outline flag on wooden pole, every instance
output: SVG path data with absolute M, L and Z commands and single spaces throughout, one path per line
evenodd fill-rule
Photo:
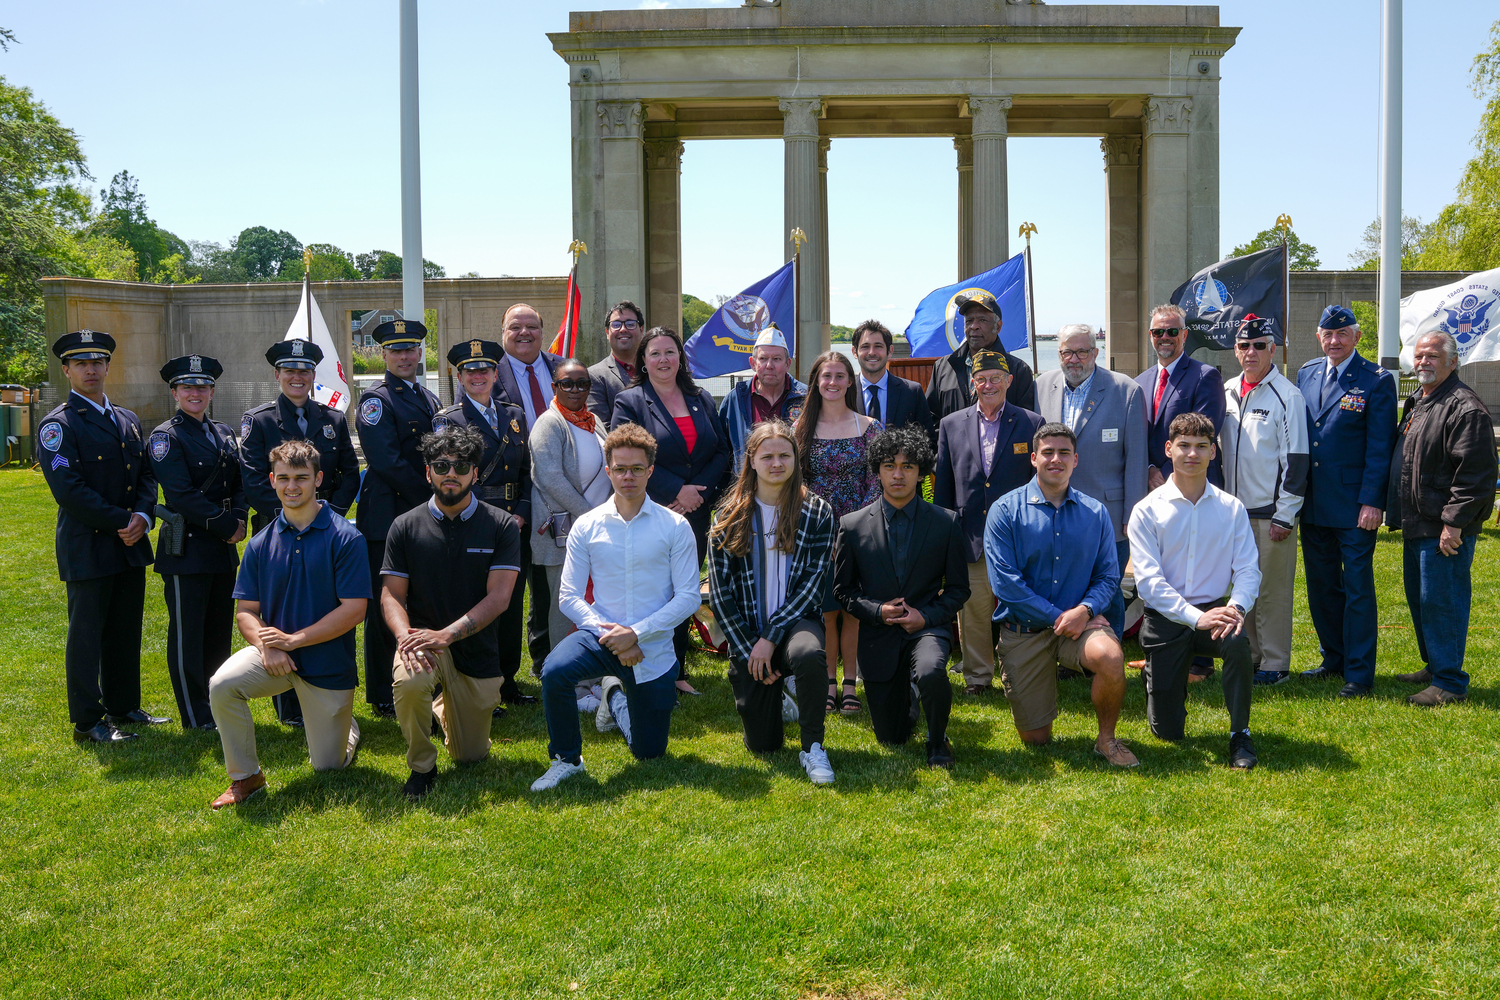
M 565 312 L 557 334 L 549 349 L 550 353 L 569 358 L 574 357 L 576 352 L 581 304 L 581 295 L 576 278 L 577 263 L 579 255 L 587 252 L 585 243 L 575 239 L 568 248 L 573 256 L 573 262 L 569 274 L 566 295 Z

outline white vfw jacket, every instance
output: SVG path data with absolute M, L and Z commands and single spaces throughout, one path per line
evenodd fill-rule
M 1225 383 L 1226 417 L 1219 437 L 1226 491 L 1244 503 L 1251 518 L 1267 518 L 1286 528 L 1294 527 L 1306 494 L 1310 458 L 1306 404 L 1299 389 L 1273 365 L 1271 372 L 1243 399 L 1243 375 Z

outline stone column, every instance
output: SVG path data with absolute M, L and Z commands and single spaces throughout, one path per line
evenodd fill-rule
M 958 246 L 957 250 L 958 282 L 975 274 L 972 268 L 973 260 L 972 227 L 974 209 L 973 204 L 973 139 L 967 136 L 955 136 L 953 141 L 957 156 L 958 186 Z
M 1107 288 L 1105 328 L 1107 332 L 1106 356 L 1103 363 L 1109 365 L 1112 358 L 1115 370 L 1134 376 L 1144 369 L 1149 347 L 1145 342 L 1145 318 L 1140 297 L 1140 170 L 1142 139 L 1141 135 L 1110 135 L 1101 140 L 1107 178 L 1106 219 L 1106 266 Z
M 826 240 L 820 182 L 820 143 L 818 123 L 824 112 L 821 98 L 780 100 L 779 107 L 784 116 L 784 236 L 794 228 L 801 228 L 809 239 L 801 248 L 798 297 L 798 321 L 795 370 L 800 379 L 810 368 L 812 361 L 828 345 L 827 292 L 823 277 Z M 791 254 L 793 247 L 788 237 L 785 247 L 787 254 Z
M 973 274 L 995 268 L 1009 258 L 1007 140 L 1008 132 L 1007 113 L 1012 104 L 1011 96 L 969 97 L 967 105 L 972 120 L 973 178 L 972 184 L 973 218 L 971 234 Z
M 1166 302 L 1174 290 L 1194 272 L 1189 255 L 1190 237 L 1188 132 L 1193 106 L 1189 99 L 1179 96 L 1153 96 L 1147 99 L 1143 120 L 1142 203 L 1141 209 L 1142 245 L 1142 287 L 1145 298 L 1138 311 L 1143 324 L 1148 318 L 1145 313 L 1154 305 Z
M 648 280 L 647 301 L 637 303 L 645 310 L 649 326 L 667 326 L 681 334 L 682 327 L 680 175 L 683 143 L 675 138 L 649 140 L 644 143 L 645 156 Z
M 623 299 L 629 299 L 640 304 L 647 302 L 646 194 L 642 129 L 643 106 L 640 101 L 598 101 L 597 109 L 601 139 L 599 196 L 596 208 L 601 223 L 598 229 L 599 246 L 590 245 L 588 250 L 602 279 L 603 307 Z M 601 326 L 604 318 L 602 311 L 595 319 L 595 326 Z
M 829 272 L 831 255 L 827 249 L 832 245 L 828 221 L 828 167 L 827 158 L 831 145 L 831 138 L 824 137 L 819 139 L 819 191 L 821 215 L 821 230 L 825 251 L 822 256 L 822 315 L 825 320 L 824 328 L 825 332 L 824 341 L 831 346 L 831 284 Z

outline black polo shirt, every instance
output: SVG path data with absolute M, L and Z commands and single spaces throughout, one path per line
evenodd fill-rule
M 493 570 L 520 570 L 520 536 L 516 520 L 507 512 L 478 500 L 471 495 L 469 506 L 456 518 L 445 517 L 433 499 L 396 517 L 387 536 L 382 575 L 408 578 L 407 612 L 412 627 L 443 630 L 470 610 L 486 596 L 488 573 Z M 493 621 L 482 630 L 450 647 L 457 670 L 476 679 L 500 677 L 497 622 Z

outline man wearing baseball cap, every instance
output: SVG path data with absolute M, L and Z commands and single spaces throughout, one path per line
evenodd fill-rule
M 999 335 L 1003 324 L 1000 306 L 993 295 L 981 288 L 959 295 L 955 300 L 955 309 L 964 319 L 965 341 L 956 351 L 935 363 L 932 378 L 927 390 L 927 399 L 934 423 L 940 424 L 944 417 L 974 405 L 975 397 L 971 382 L 972 356 L 976 351 L 987 350 L 1002 353 L 1011 377 L 1011 382 L 1006 394 L 1006 402 L 1027 410 L 1036 411 L 1034 376 L 1030 368 L 1019 356 L 1004 351 Z

